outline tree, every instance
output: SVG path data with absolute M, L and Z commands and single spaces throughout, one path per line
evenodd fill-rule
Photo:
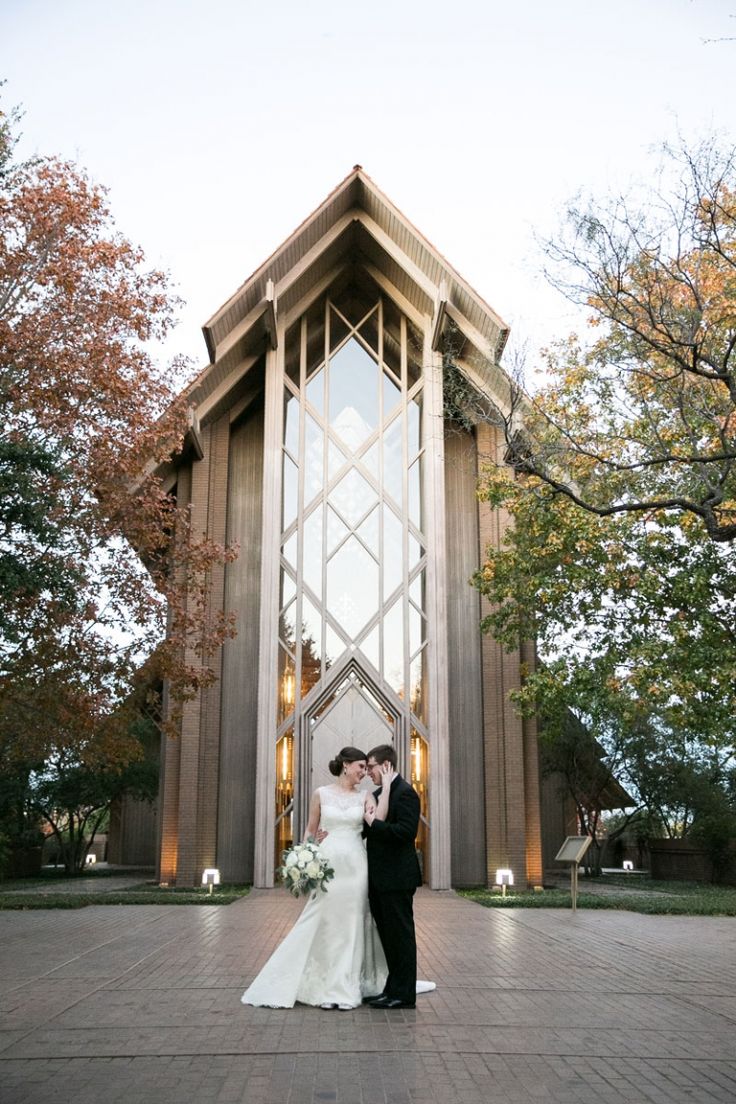
M 481 495 L 509 514 L 512 523 L 502 549 L 490 549 L 475 582 L 493 605 L 484 627 L 512 649 L 523 639 L 536 641 L 543 664 L 529 673 L 519 697 L 520 708 L 560 717 L 569 707 L 580 717 L 648 816 L 678 834 L 706 821 L 708 787 L 716 803 L 727 793 L 736 737 L 736 566 L 733 559 L 736 512 L 736 154 L 708 141 L 692 152 L 683 145 L 666 149 L 661 185 L 637 201 L 626 198 L 571 207 L 565 233 L 545 246 L 554 284 L 591 314 L 590 338 L 571 337 L 551 347 L 545 357 L 546 379 L 534 396 L 527 395 L 518 369 L 508 379 L 508 405 L 503 412 L 467 386 L 451 336 L 445 351 L 446 409 L 463 425 L 486 419 L 499 428 L 506 449 L 503 458 L 489 457 L 481 478 Z
M 551 347 L 545 356 L 549 380 L 531 400 L 516 383 L 509 415 L 498 420 L 505 430 L 510 459 L 519 471 L 533 475 L 586 510 L 603 517 L 628 513 L 646 514 L 668 512 L 686 525 L 699 522 L 711 540 L 724 543 L 736 540 L 736 149 L 720 150 L 712 139 L 691 152 L 684 144 L 667 149 L 661 186 L 636 199 L 624 198 L 570 207 L 565 231 L 546 245 L 550 280 L 574 302 L 589 309 L 597 337 L 586 345 L 576 335 Z
M 128 710 L 141 663 L 154 656 L 157 677 L 168 681 L 172 706 L 167 731 L 175 735 L 180 705 L 214 678 L 208 659 L 232 628 L 227 616 L 209 618 L 206 598 L 212 567 L 236 555 L 193 531 L 186 506 L 166 491 L 157 472 L 182 446 L 188 415 L 177 395 L 186 365 L 160 366 L 151 351 L 173 326 L 176 303 L 163 273 L 147 268 L 143 253 L 116 231 L 103 193 L 78 166 L 52 158 L 13 162 L 13 117 L 0 122 L 0 482 L 6 493 L 0 511 L 0 764 L 45 778 L 56 764 L 58 781 L 71 770 L 121 773 L 142 755 Z
M 736 577 L 728 548 L 706 538 L 701 526 L 680 526 L 669 516 L 645 519 L 635 513 L 600 517 L 581 508 L 543 481 L 491 466 L 485 474 L 482 494 L 496 507 L 508 512 L 511 522 L 502 548 L 491 548 L 474 581 L 493 605 L 482 626 L 511 649 L 522 639 L 534 640 L 544 662 L 528 672 L 517 699 L 520 709 L 543 716 L 547 755 L 557 762 L 574 756 L 576 763 L 592 738 L 607 752 L 606 764 L 642 807 L 675 835 L 685 834 L 706 820 L 728 789 L 736 739 Z M 589 735 L 581 742 L 573 741 L 564 721 L 570 709 L 585 723 Z

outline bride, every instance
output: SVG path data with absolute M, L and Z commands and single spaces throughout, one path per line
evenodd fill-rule
M 312 797 L 305 836 L 320 840 L 320 849 L 335 871 L 326 891 L 311 895 L 295 925 L 240 999 L 244 1004 L 281 1008 L 292 1008 L 296 1002 L 328 1008 L 351 1009 L 359 1006 L 365 997 L 381 994 L 387 974 L 386 960 L 368 906 L 368 880 L 366 852 L 362 837 L 363 818 L 367 810 L 381 815 L 380 800 L 377 811 L 372 794 L 357 790 L 366 773 L 366 754 L 358 749 L 346 746 L 328 765 L 336 783 L 318 788 Z

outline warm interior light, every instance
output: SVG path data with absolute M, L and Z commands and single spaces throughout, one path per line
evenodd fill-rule
M 295 678 L 293 668 L 287 667 L 283 674 L 282 683 L 282 693 L 284 702 L 287 707 L 293 707 L 295 700 Z
M 288 736 L 284 736 L 281 742 L 281 781 L 285 783 L 289 781 L 291 776 L 291 738 Z
M 421 742 L 419 737 L 413 737 L 412 742 L 413 776 L 412 781 L 418 783 L 422 781 L 421 774 Z

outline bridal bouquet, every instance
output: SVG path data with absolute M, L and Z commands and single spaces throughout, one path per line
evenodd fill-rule
M 318 846 L 311 838 L 304 842 L 296 845 L 282 853 L 282 863 L 277 870 L 277 874 L 292 894 L 296 897 L 313 893 L 320 889 L 327 892 L 327 882 L 334 877 L 334 871 L 322 855 Z

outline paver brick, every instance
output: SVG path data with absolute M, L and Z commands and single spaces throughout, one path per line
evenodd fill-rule
M 488 911 L 452 894 L 421 891 L 416 901 L 420 973 L 438 982 L 437 991 L 418 998 L 417 1009 L 391 1013 L 365 1007 L 344 1013 L 301 1007 L 288 1011 L 241 1006 L 239 996 L 296 917 L 301 905 L 279 891 L 259 891 L 227 908 L 134 906 L 90 907 L 81 912 L 0 913 L 0 1095 L 3 1104 L 95 1104 L 135 1100 L 143 1104 L 394 1104 L 493 1104 L 547 1104 L 595 1100 L 600 1104 L 731 1104 L 736 1098 L 736 920 L 725 918 L 650 917 L 621 912 Z

